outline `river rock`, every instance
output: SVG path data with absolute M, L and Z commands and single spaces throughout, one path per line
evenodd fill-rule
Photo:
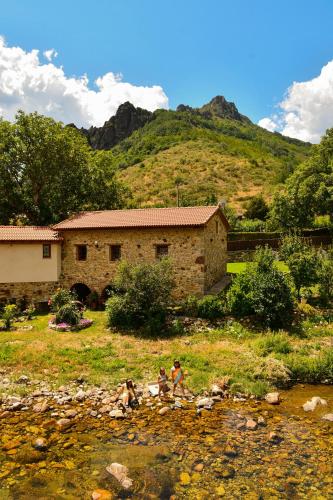
M 122 419 L 126 417 L 126 415 L 122 410 L 118 409 L 113 409 L 115 410 L 110 411 L 109 416 L 113 418 L 120 419 Z
M 31 380 L 30 379 L 29 377 L 25 375 L 21 375 L 17 381 L 18 384 L 29 384 L 27 383 Z
M 259 416 L 258 419 L 258 425 L 262 426 L 266 426 L 266 422 L 264 418 L 265 417 Z
M 180 481 L 180 483 L 184 486 L 185 486 L 189 485 L 191 481 L 191 477 L 190 477 L 189 473 L 185 472 L 181 472 L 179 477 Z
M 26 407 L 25 406 L 24 403 L 20 402 L 14 402 L 14 403 L 10 405 L 7 409 L 10 411 L 19 411 Z
M 37 413 L 42 413 L 46 412 L 49 408 L 49 406 L 46 400 L 45 401 L 38 403 L 37 403 L 33 406 L 32 410 Z
M 250 419 L 246 421 L 246 429 L 251 430 L 256 430 L 258 426 L 258 425 L 256 421 L 252 419 Z
M 6 442 L 2 447 L 3 452 L 4 451 L 9 451 L 18 448 L 20 445 L 21 444 L 20 441 L 16 440 Z
M 74 409 L 69 409 L 64 412 L 65 416 L 65 418 L 72 419 L 70 418 L 75 418 L 77 415 L 77 411 Z
M 280 403 L 280 394 L 277 392 L 273 392 L 271 393 L 267 393 L 265 397 L 265 399 L 269 404 L 276 405 Z
M 233 458 L 237 456 L 237 450 L 232 446 L 228 444 L 227 444 L 224 450 L 224 455 L 229 456 L 227 457 Z
M 41 451 L 46 451 L 48 448 L 48 444 L 45 438 L 41 437 L 39 437 L 34 441 L 33 446 L 36 450 Z
M 113 463 L 106 467 L 106 471 L 118 480 L 118 481 L 124 489 L 128 489 L 132 486 L 133 482 L 133 480 L 128 477 L 128 468 L 125 466 L 121 464 L 117 463 Z
M 93 491 L 92 496 L 92 500 L 112 500 L 113 496 L 111 492 L 107 490 L 101 489 L 97 489 Z
M 67 418 L 61 418 L 56 422 L 56 426 L 60 432 L 62 432 L 70 428 L 73 424 L 72 420 L 71 420 Z
M 328 421 L 333 422 L 333 413 L 327 413 L 329 414 L 325 414 L 322 418 L 324 420 Z
M 202 463 L 197 463 L 193 468 L 194 471 L 197 472 L 202 472 L 204 468 L 204 464 Z
M 80 401 L 78 402 L 84 401 L 85 397 L 86 399 L 86 394 L 82 389 L 78 391 L 75 396 L 76 401 Z
M 199 408 L 211 409 L 214 404 L 214 402 L 212 398 L 202 398 L 197 401 L 196 406 Z
M 158 414 L 163 416 L 164 415 L 170 410 L 170 407 L 166 406 L 164 407 L 162 407 L 158 412 Z
M 268 437 L 268 441 L 271 443 L 275 444 L 279 443 L 282 439 L 280 435 L 273 431 L 269 433 Z
M 223 396 L 224 393 L 222 389 L 219 385 L 215 384 L 212 384 L 211 389 L 210 391 L 212 396 Z
M 312 397 L 311 400 L 307 401 L 303 406 L 304 411 L 314 411 L 316 407 L 320 404 L 323 405 L 327 405 L 327 401 L 317 396 L 318 397 Z

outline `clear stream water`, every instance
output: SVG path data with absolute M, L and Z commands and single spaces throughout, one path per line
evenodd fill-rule
M 80 413 L 71 428 L 60 434 L 50 413 L 38 414 L 28 411 L 14 412 L 0 420 L 1 435 L 0 468 L 0 499 L 89 499 L 95 489 L 101 488 L 112 492 L 114 498 L 155 499 L 183 498 L 190 499 L 232 498 L 257 499 L 333 499 L 333 423 L 320 419 L 324 414 L 333 412 L 333 386 L 295 386 L 282 394 L 282 403 L 276 407 L 257 401 L 236 402 L 229 399 L 215 405 L 212 411 L 205 411 L 198 417 L 194 404 L 187 404 L 184 409 L 170 411 L 163 416 L 158 415 L 158 408 L 142 407 L 125 420 L 116 421 L 107 416 L 97 419 L 86 415 L 88 403 L 72 404 Z M 128 491 L 124 490 L 116 480 L 106 472 L 106 466 L 113 462 L 118 462 L 128 467 L 134 486 Z M 327 406 L 320 406 L 313 412 L 304 412 L 302 405 L 313 396 L 319 396 L 327 400 Z M 251 417 L 255 420 L 260 416 L 264 418 L 265 424 L 252 431 L 242 428 L 241 424 Z M 32 445 L 37 437 L 46 438 L 49 448 L 43 452 L 35 450 Z M 269 440 L 270 432 L 275 432 L 279 438 L 275 441 Z

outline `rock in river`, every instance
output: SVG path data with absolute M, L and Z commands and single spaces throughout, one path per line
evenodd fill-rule
M 49 408 L 47 401 L 43 401 L 39 403 L 36 403 L 33 407 L 33 411 L 37 413 L 42 413 L 46 412 Z
M 106 467 L 106 471 L 110 474 L 117 479 L 124 489 L 128 489 L 132 486 L 133 482 L 128 476 L 128 468 L 125 466 L 121 464 L 117 463 L 113 463 Z
M 327 413 L 329 414 L 325 414 L 322 418 L 324 420 L 328 421 L 333 422 L 333 413 Z
M 265 400 L 270 404 L 271 404 L 275 405 L 280 403 L 280 394 L 277 392 L 273 392 L 271 393 L 267 393 L 265 397 Z
M 158 411 L 159 415 L 163 415 L 162 416 L 166 414 L 170 409 L 170 407 L 166 406 L 167 407 L 163 407 Z
M 34 441 L 33 446 L 36 450 L 41 451 L 46 451 L 48 447 L 48 444 L 45 438 L 41 437 L 39 437 Z
M 92 500 L 112 500 L 113 496 L 111 492 L 107 490 L 101 489 L 97 489 L 93 491 L 92 496 Z
M 73 425 L 73 421 L 69 420 L 71 419 L 64 418 L 60 418 L 56 423 L 56 425 L 59 431 L 64 431 L 71 427 Z
M 303 406 L 304 411 L 314 411 L 316 407 L 320 404 L 323 405 L 327 405 L 327 401 L 317 396 L 318 397 L 312 397 L 311 400 L 307 401 Z
M 251 430 L 256 430 L 258 425 L 256 421 L 252 419 L 250 419 L 246 421 L 246 429 Z

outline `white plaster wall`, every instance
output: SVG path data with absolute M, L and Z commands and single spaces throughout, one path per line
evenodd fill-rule
M 57 243 L 51 243 L 51 258 L 43 258 L 43 242 L 25 243 L 26 242 L 0 243 L 0 283 L 35 282 L 43 282 L 58 281 L 61 269 L 61 245 Z

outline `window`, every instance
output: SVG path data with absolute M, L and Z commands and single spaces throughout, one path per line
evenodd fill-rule
M 219 222 L 217 221 L 215 221 L 216 234 L 220 233 L 219 232 Z
M 113 245 L 110 245 L 109 255 L 110 257 L 110 261 L 116 261 L 121 259 L 121 245 L 117 244 Z
M 43 244 L 43 258 L 51 258 L 51 244 Z
M 81 261 L 85 261 L 87 258 L 87 245 L 77 245 L 76 248 L 76 256 L 77 260 Z
M 168 245 L 166 244 L 159 244 L 161 245 L 156 245 L 156 258 L 159 259 L 163 258 L 168 256 Z

